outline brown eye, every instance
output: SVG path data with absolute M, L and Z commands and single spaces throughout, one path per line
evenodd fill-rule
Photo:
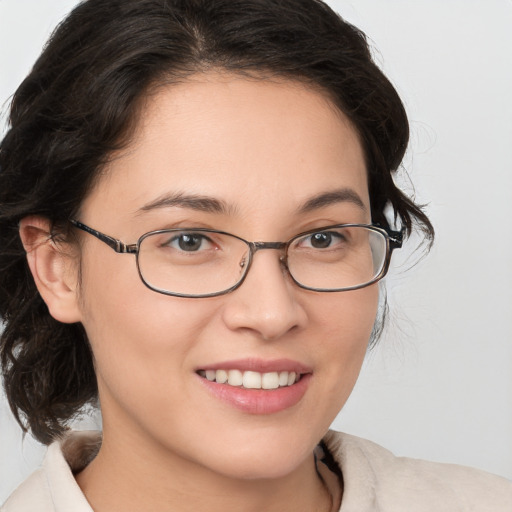
M 343 234 L 335 231 L 321 231 L 309 235 L 304 237 L 299 240 L 297 245 L 303 248 L 310 249 L 324 249 L 333 248 L 343 242 L 345 238 Z
M 315 233 L 315 234 L 311 236 L 311 246 L 315 248 L 325 248 L 329 247 L 332 241 L 332 237 L 330 233 Z

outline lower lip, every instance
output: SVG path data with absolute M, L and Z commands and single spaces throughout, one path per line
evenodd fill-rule
M 311 378 L 311 374 L 303 374 L 298 382 L 292 385 L 271 390 L 249 389 L 216 383 L 199 376 L 204 386 L 216 397 L 222 401 L 246 413 L 263 415 L 276 413 L 292 407 L 298 403 L 305 394 Z

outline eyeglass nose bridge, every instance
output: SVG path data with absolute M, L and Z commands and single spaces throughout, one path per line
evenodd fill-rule
M 280 261 L 288 271 L 287 263 L 286 250 L 289 245 L 285 242 L 249 242 L 250 250 L 250 260 L 249 267 L 252 262 L 255 253 L 260 250 L 264 250 L 268 249 L 281 251 Z M 246 268 L 246 273 L 248 272 L 249 268 Z
M 267 249 L 282 250 L 286 248 L 287 244 L 286 242 L 252 242 L 251 245 L 253 248 L 253 253 L 257 252 L 259 250 L 263 249 Z
M 253 242 L 249 245 L 251 245 L 251 251 L 253 256 L 257 251 L 262 250 L 269 249 L 282 251 L 280 258 L 280 262 L 286 263 L 286 254 L 285 252 L 289 244 L 285 242 Z

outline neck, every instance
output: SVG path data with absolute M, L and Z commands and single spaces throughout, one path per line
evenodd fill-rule
M 204 510 L 215 512 L 234 510 L 242 512 L 285 512 L 289 511 L 300 512 L 326 512 L 331 510 L 331 496 L 316 471 L 313 454 L 307 457 L 301 465 L 290 473 L 276 478 L 244 479 L 218 473 L 169 451 L 164 446 L 142 440 L 139 436 L 110 435 L 109 428 L 104 428 L 102 447 L 94 461 L 77 476 L 77 481 L 95 512 L 111 512 L 118 509 L 127 512 L 150 510 L 181 512 Z

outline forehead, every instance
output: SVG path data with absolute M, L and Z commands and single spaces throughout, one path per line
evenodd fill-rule
M 161 87 L 148 97 L 131 144 L 111 162 L 99 183 L 83 207 L 99 202 L 116 206 L 119 213 L 132 214 L 165 194 L 193 194 L 217 198 L 239 211 L 261 210 L 276 202 L 291 210 L 311 197 L 333 189 L 351 188 L 360 196 L 363 203 L 369 207 L 365 163 L 358 135 L 348 120 L 325 95 L 298 82 L 283 80 L 261 80 L 220 73 L 209 73 L 195 76 L 182 83 Z

